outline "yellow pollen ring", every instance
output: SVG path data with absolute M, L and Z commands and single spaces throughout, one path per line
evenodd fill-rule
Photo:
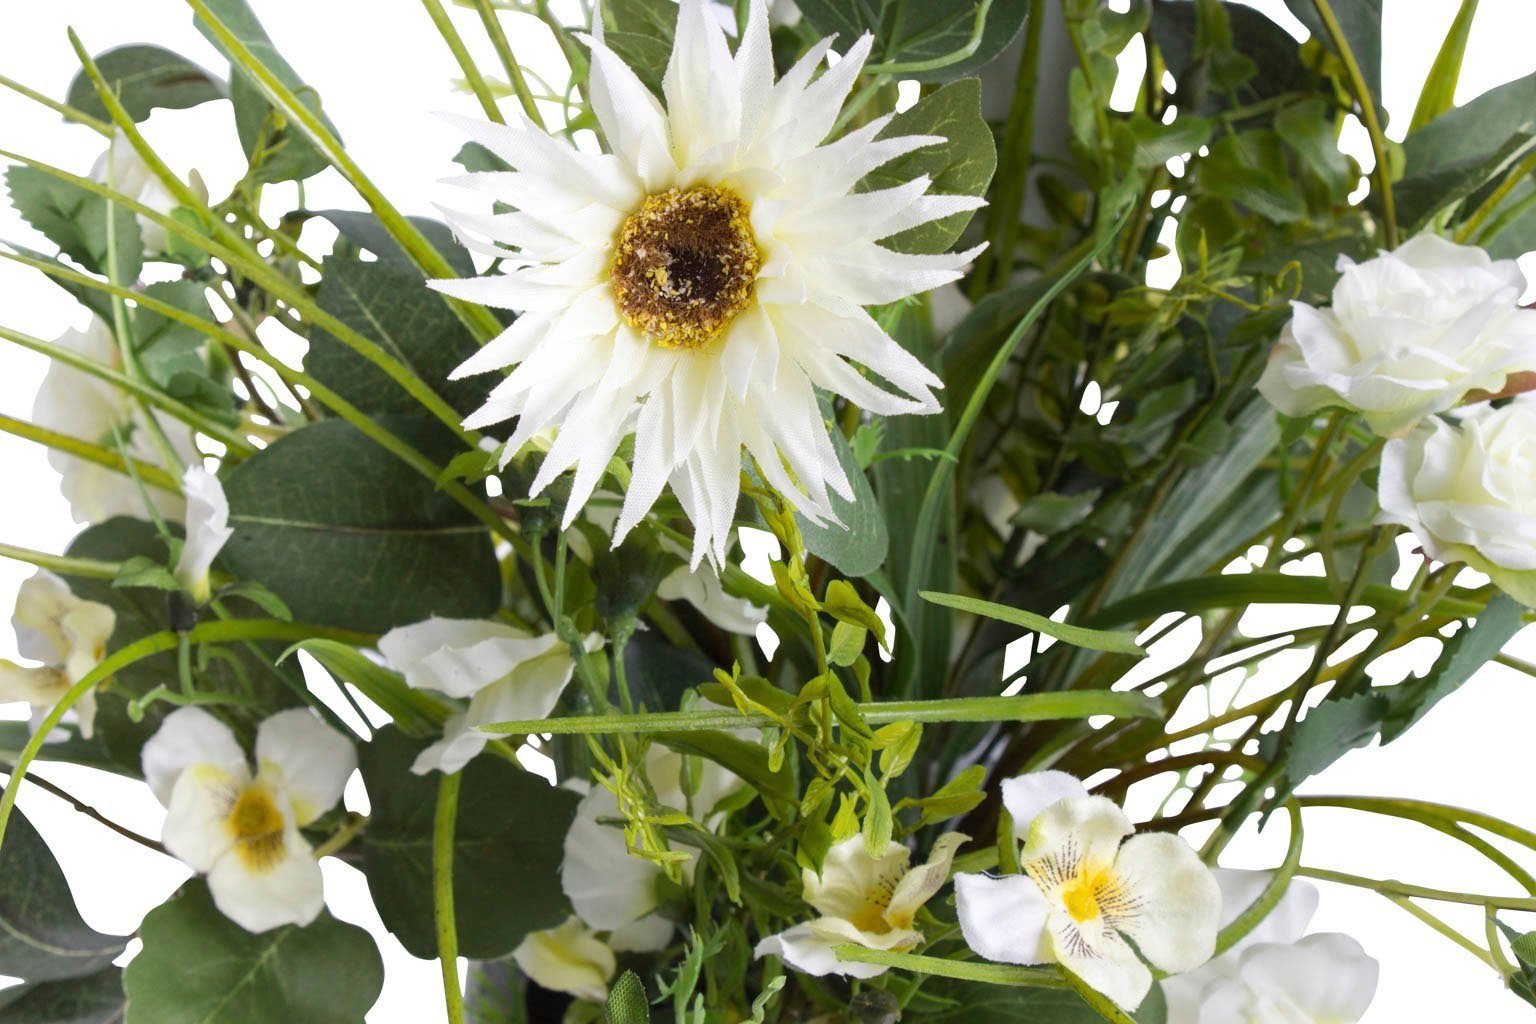
M 259 872 L 269 869 L 281 859 L 284 847 L 285 825 L 284 817 L 270 789 L 259 781 L 244 787 L 230 811 L 225 823 L 235 840 L 235 850 L 248 869 Z
M 724 187 L 702 186 L 653 194 L 622 224 L 609 274 L 618 308 L 625 322 L 662 348 L 691 350 L 707 346 L 749 305 L 762 258 L 750 226 L 750 208 L 736 193 Z

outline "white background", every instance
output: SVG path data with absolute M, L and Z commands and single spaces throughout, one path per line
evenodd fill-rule
M 353 157 L 406 213 L 430 213 L 438 179 L 458 170 L 449 162 L 460 141 L 431 114 L 444 109 L 476 114 L 477 104 L 450 85 L 459 73 L 420 5 L 402 0 L 258 0 L 254 6 L 288 60 L 319 90 Z M 1353 752 L 1307 787 L 1308 791 L 1416 797 L 1473 807 L 1536 828 L 1526 757 L 1536 713 L 1536 681 L 1494 666 L 1446 701 L 1408 736 L 1387 748 Z M 1504 1021 L 1530 1015 L 1480 964 L 1373 893 L 1328 886 L 1315 929 L 1349 931 L 1383 962 L 1381 992 L 1366 1019 L 1370 1024 L 1426 1020 Z M 92 53 L 127 42 L 161 43 L 217 70 L 224 65 L 191 26 L 190 10 L 173 0 L 53 0 L 0 14 L 0 73 L 62 98 L 76 67 L 64 30 L 73 24 Z M 20 805 L 51 841 L 88 923 L 107 932 L 128 933 L 187 876 L 179 865 L 112 834 L 46 794 L 27 788 Z M 1310 817 L 1305 862 L 1361 874 L 1473 891 L 1509 892 L 1507 881 L 1432 832 L 1344 811 L 1318 811 Z M 328 859 L 326 891 L 335 914 L 372 930 L 386 958 L 387 983 L 370 1022 L 426 1024 L 444 1019 L 436 965 L 412 959 L 380 928 L 359 873 Z M 76 530 L 40 448 L 0 434 L 5 501 L 0 512 L 0 541 L 60 552 Z M 1457 0 L 1386 0 L 1384 96 L 1394 137 L 1400 137 L 1423 78 L 1455 9 Z M 1458 102 L 1536 69 L 1536 5 L 1527 0 L 1483 0 L 1470 41 Z M 180 172 L 197 167 L 221 197 L 244 166 L 227 108 L 216 104 L 188 111 L 156 113 L 145 128 L 153 143 Z M 101 149 L 102 139 L 0 89 L 0 144 L 84 174 Z M 82 311 L 38 274 L 0 264 L 0 324 L 48 339 L 83 322 Z M 162 813 L 143 785 L 50 764 L 39 772 L 141 832 L 158 835 Z M 0 412 L 26 418 L 46 363 L 40 356 L 0 346 Z M 554 77 L 559 68 L 550 39 L 531 18 L 505 16 L 518 56 Z M 1283 822 L 1265 837 L 1241 837 L 1225 860 L 1234 866 L 1272 866 L 1283 847 Z M 310 208 L 361 207 L 345 186 L 331 172 L 308 187 Z M 8 609 L 29 567 L 0 560 L 0 609 Z M 8 208 L 0 207 L 0 238 L 45 246 Z M 460 22 L 488 71 L 497 67 L 471 20 Z M 1481 914 L 1448 912 L 1446 917 L 1480 936 Z M 291 185 L 270 189 L 273 213 L 294 203 Z M 0 657 L 15 657 L 13 637 L 0 629 Z M 1280 0 L 1263 0 L 1254 6 L 1282 11 Z M 348 803 L 360 807 L 355 779 Z

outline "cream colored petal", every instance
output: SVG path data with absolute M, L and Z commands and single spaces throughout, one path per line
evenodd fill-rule
M 900 882 L 891 898 L 885 917 L 895 928 L 910 928 L 916 912 L 941 889 L 948 879 L 957 850 L 971 837 L 957 832 L 942 834 L 935 843 L 926 863 L 910 870 Z
M 1122 840 L 1133 832 L 1134 827 L 1119 806 L 1104 797 L 1088 797 L 1059 799 L 1036 815 L 1026 835 L 1021 860 L 1026 870 L 1037 882 L 1049 899 L 1056 890 L 1082 873 L 1095 871 L 1111 865 Z
M 312 850 L 296 829 L 290 828 L 285 834 L 282 854 L 275 862 L 259 870 L 253 870 L 238 850 L 231 850 L 220 857 L 208 874 L 208 885 L 215 904 L 224 915 L 250 932 L 259 933 L 290 924 L 303 926 L 313 922 L 324 907 L 323 876 Z
M 327 725 L 310 708 L 296 708 L 269 716 L 259 727 L 256 740 L 256 754 L 261 776 L 289 799 L 298 825 L 302 827 L 322 815 L 337 803 L 357 763 L 356 751 L 349 739 Z
M 433 618 L 389 631 L 379 640 L 379 650 L 391 667 L 404 675 L 408 684 L 416 688 L 431 689 L 453 697 L 468 698 L 511 673 L 526 660 L 542 655 L 561 642 L 551 634 L 536 637 L 506 624 L 487 620 Z
M 183 770 L 195 764 L 208 764 L 232 776 L 249 775 L 249 770 L 245 754 L 231 730 L 206 710 L 196 707 L 185 707 L 174 711 L 166 717 L 155 734 L 144 746 L 141 757 L 142 770 L 146 781 L 162 804 L 169 805 L 176 782 Z
M 848 919 L 857 918 L 876 896 L 880 897 L 882 907 L 906 873 L 910 859 L 910 851 L 900 843 L 890 842 L 881 857 L 871 857 L 862 836 L 855 836 L 833 845 L 824 859 L 820 875 L 806 868 L 803 874 L 803 899 L 824 916 Z
M 1064 912 L 1056 910 L 1048 920 L 1047 933 L 1053 959 L 1075 974 L 1091 987 L 1109 998 L 1119 1007 L 1132 1012 L 1139 1006 L 1150 989 L 1153 979 L 1152 973 L 1129 945 L 1113 931 L 1104 926 L 1102 919 L 1081 925 Z
M 444 725 L 442 737 L 421 751 L 412 766 L 412 773 L 419 775 L 425 775 L 433 771 L 451 774 L 459 772 L 484 749 L 490 737 L 467 725 L 467 712 L 459 712 L 449 716 Z
M 1317 887 L 1306 880 L 1297 878 L 1289 882 L 1279 900 L 1266 916 L 1242 939 L 1223 956 L 1228 955 L 1250 945 L 1265 943 L 1291 943 L 1301 939 L 1317 909 L 1320 897 Z M 1262 896 L 1274 877 L 1274 872 L 1217 868 L 1211 870 L 1221 892 L 1222 904 L 1220 927 L 1225 928 Z
M 799 925 L 785 931 L 766 937 L 759 942 L 754 950 L 754 957 L 778 956 L 791 968 L 805 974 L 816 976 L 835 974 L 862 979 L 878 977 L 886 972 L 887 968 L 877 965 L 840 961 L 833 949 L 841 940 L 835 940 L 818 933 L 808 925 Z
M 561 880 L 562 888 L 580 919 L 599 931 L 620 928 L 650 914 L 659 903 L 655 885 L 662 872 L 653 862 L 629 854 L 622 828 L 601 823 L 600 819 L 621 818 L 615 796 L 605 788 L 596 787 L 582 800 L 564 840 Z
M 243 762 L 233 771 L 207 763 L 195 763 L 180 773 L 170 797 L 162 837 L 167 850 L 195 871 L 206 872 L 234 845 L 235 837 L 228 824 L 228 818 L 240 795 L 250 781 Z
M 727 593 L 717 574 L 708 570 L 689 572 L 687 568 L 681 566 L 663 579 L 655 594 L 664 600 L 687 600 L 708 620 L 723 630 L 753 636 L 758 625 L 767 620 L 767 609 L 748 600 Z
M 961 873 L 954 877 L 957 914 L 966 944 L 978 955 L 989 961 L 1029 965 L 1046 962 L 1052 958 L 1045 930 L 1050 908 L 1035 881 L 1023 875 L 995 876 Z
M 1113 868 L 1119 902 L 1101 901 L 1101 908 L 1109 924 L 1133 940 L 1145 958 L 1160 969 L 1173 973 L 1191 970 L 1206 962 L 1212 956 L 1221 913 L 1221 891 L 1209 868 L 1180 836 L 1163 833 L 1137 835 L 1124 843 Z
M 574 672 L 575 663 L 565 643 L 551 636 L 552 645 L 545 652 L 522 662 L 505 677 L 477 693 L 470 702 L 466 723 L 475 729 L 494 723 L 545 718 L 555 709 Z
M 185 520 L 186 533 L 182 550 L 174 573 L 178 581 L 200 601 L 206 600 L 209 592 L 208 575 L 213 562 L 234 532 L 229 525 L 229 505 L 220 481 L 199 464 L 193 464 L 182 477 L 182 488 L 187 500 Z
M 677 927 L 672 921 L 657 914 L 652 914 L 626 925 L 612 930 L 608 937 L 608 944 L 616 952 L 652 953 L 661 951 L 670 944 Z
M 1273 1002 L 1287 1002 L 1301 1012 L 1296 1019 L 1334 1024 L 1355 1024 L 1364 1016 L 1374 997 L 1379 979 L 1379 965 L 1351 936 L 1335 933 L 1320 933 L 1293 944 L 1266 944 L 1255 946 L 1245 953 L 1238 973 L 1247 989 Z
M 48 570 L 39 569 L 19 585 L 12 621 L 16 633 L 18 653 L 23 657 L 61 668 L 71 646 L 61 627 L 61 620 L 76 602 L 63 579 Z
M 31 667 L 0 660 L 0 702 L 24 702 L 39 710 L 51 709 L 69 688 L 70 683 L 61 670 L 49 667 Z
M 616 971 L 617 964 L 613 951 L 593 934 L 577 917 L 570 917 L 559 927 L 529 934 L 512 954 L 521 972 L 541 987 L 594 1002 L 603 1002 L 607 996 L 607 986 Z
M 67 644 L 67 654 L 61 665 L 71 682 L 78 682 L 105 658 L 107 645 L 115 628 L 116 614 L 109 606 L 89 601 L 78 601 L 58 622 Z
M 1034 819 L 1047 808 L 1063 799 L 1082 799 L 1090 796 L 1081 781 L 1068 773 L 1055 770 L 1048 770 L 1026 774 L 1005 780 L 1001 785 L 1002 802 L 1013 819 L 1015 834 L 1022 839 L 1027 836 Z

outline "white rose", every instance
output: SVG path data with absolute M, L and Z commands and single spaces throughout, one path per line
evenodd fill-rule
M 1399 436 L 1427 417 L 1461 405 L 1474 392 L 1500 393 L 1510 375 L 1536 369 L 1536 313 L 1516 305 L 1527 284 L 1514 261 L 1492 261 L 1484 251 L 1426 234 L 1362 264 L 1341 256 L 1331 309 L 1318 309 L 1298 301 L 1258 386 L 1264 397 L 1286 415 L 1303 416 L 1334 405 L 1361 411 L 1372 429 L 1383 436 Z
M 117 191 L 158 213 L 168 214 L 180 204 L 150 168 L 125 136 L 119 135 L 94 164 L 90 174 L 92 180 L 112 187 Z M 167 232 L 164 227 L 141 215 L 136 218 L 140 229 L 144 253 L 150 256 L 162 255 L 167 249 Z M 199 174 L 194 170 L 189 177 L 188 186 L 202 202 L 207 203 L 208 191 Z
M 1428 554 L 1443 562 L 1463 562 L 1491 577 L 1495 584 L 1528 606 L 1536 606 L 1536 395 L 1519 396 L 1501 408 L 1486 407 L 1463 418 L 1458 426 L 1436 419 L 1407 437 L 1388 442 L 1383 453 L 1379 487 L 1380 522 L 1405 526 L 1417 536 Z

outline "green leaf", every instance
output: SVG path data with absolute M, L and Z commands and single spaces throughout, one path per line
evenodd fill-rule
M 147 377 L 165 393 L 228 424 L 239 422 L 233 396 L 226 380 L 212 370 L 204 354 L 207 338 L 198 329 L 149 309 L 137 309 L 133 315 L 133 332 L 137 357 Z M 150 283 L 144 290 L 148 296 L 205 320 L 214 320 L 203 284 L 192 280 Z
M 137 555 L 123 562 L 112 582 L 113 587 L 138 587 L 174 591 L 182 590 L 181 585 L 164 565 L 147 556 Z
M 1286 775 L 1293 787 L 1329 766 L 1346 752 L 1367 745 L 1379 732 L 1383 717 L 1389 706 L 1387 699 L 1379 694 L 1360 693 L 1343 699 L 1324 701 L 1308 711 L 1298 724 L 1286 751 Z
M 926 982 L 919 997 L 909 1004 L 918 1019 L 935 1024 L 1097 1024 L 1104 1018 L 1087 1005 L 1080 996 L 1070 990 L 998 985 L 934 977 Z M 1159 986 L 1155 985 L 1133 1018 L 1140 1024 L 1162 1024 L 1166 1019 L 1166 1008 Z
M 32 982 L 86 977 L 107 968 L 125 947 L 125 939 L 100 933 L 85 924 L 75 907 L 68 882 L 48 847 L 25 816 L 15 811 L 0 852 L 0 972 Z
M 1339 24 L 1346 42 L 1358 63 L 1366 85 L 1379 104 L 1381 92 L 1382 50 L 1382 0 L 1329 0 L 1330 6 Z M 1317 9 L 1317 0 L 1285 0 L 1287 8 L 1307 27 L 1313 38 L 1322 41 L 1324 46 L 1333 50 L 1332 43 Z
M 606 1024 L 650 1024 L 649 1008 L 644 986 L 639 977 L 632 971 L 626 970 L 610 989 L 606 1007 Z
M 280 597 L 302 621 L 379 633 L 434 616 L 477 618 L 490 616 L 500 602 L 501 582 L 493 548 L 484 527 L 409 467 L 348 424 L 333 420 L 311 424 L 290 434 L 242 462 L 225 482 L 234 534 L 222 553 L 223 563 L 239 577 L 258 580 Z M 391 429 L 421 449 L 443 456 L 445 439 L 434 424 L 396 421 Z
M 1421 677 L 1411 676 L 1386 691 L 1389 705 L 1382 728 L 1383 743 L 1390 742 L 1412 727 L 1437 703 L 1456 690 L 1499 653 L 1507 642 L 1524 627 L 1523 606 L 1511 597 L 1499 593 L 1472 625 L 1466 626 L 1445 642 L 1441 653 L 1428 673 Z
M 844 576 L 857 578 L 878 571 L 884 563 L 889 546 L 889 536 L 882 511 L 852 448 L 835 426 L 830 432 L 833 446 L 854 493 L 854 500 L 849 502 L 833 491 L 830 495 L 832 508 L 840 522 L 818 525 L 796 514 L 807 550 L 833 565 Z
M 416 373 L 461 413 L 468 414 L 480 406 L 497 378 L 491 374 L 451 382 L 448 375 L 478 347 L 474 337 L 439 296 L 429 290 L 415 266 L 391 257 L 369 262 L 333 255 L 326 259 L 317 299 L 321 308 L 377 344 Z M 365 412 L 375 415 L 419 415 L 419 403 L 380 369 L 327 331 L 316 328 L 311 333 L 311 348 L 305 364 L 309 373 Z
M 107 218 L 109 206 L 114 217 L 113 230 L 119 279 L 129 283 L 137 278 L 143 262 L 143 242 L 137 219 L 130 211 L 78 186 L 59 180 L 39 169 L 17 165 L 5 171 L 5 180 L 12 204 L 26 222 L 56 245 L 64 253 L 92 273 L 106 275 L 108 265 L 108 239 Z
M 282 599 L 261 584 L 253 581 L 243 581 L 223 587 L 218 594 L 219 598 L 240 597 L 260 608 L 272 618 L 287 622 L 293 621 L 292 611 Z
M 227 87 L 223 81 L 193 62 L 171 51 L 153 45 L 125 45 L 99 54 L 94 59 L 106 82 L 135 122 L 143 122 L 155 108 L 184 109 L 226 97 Z M 87 74 L 82 71 L 72 81 L 66 99 L 68 105 L 102 120 L 110 120 L 110 115 Z
M 1098 488 L 1071 495 L 1049 492 L 1038 494 L 1022 502 L 1013 519 L 1014 524 L 1048 537 L 1066 530 L 1082 521 L 1093 509 L 1101 493 Z
M 1187 0 L 1156 0 L 1152 7 L 1151 33 L 1169 71 L 1177 81 L 1181 112 L 1211 113 L 1221 108 L 1220 88 L 1211 88 L 1221 63 L 1236 54 L 1250 61 L 1257 71 L 1232 90 L 1233 101 L 1244 106 L 1287 94 L 1313 91 L 1314 77 L 1300 60 L 1297 43 L 1286 31 L 1260 11 L 1238 3 L 1224 2 L 1217 5 L 1227 23 L 1229 47 L 1218 40 L 1202 39 L 1199 27 L 1200 9 L 1208 5 Z
M 244 152 L 252 164 L 255 183 L 306 179 L 329 166 L 327 159 L 298 131 L 294 130 L 266 100 L 248 72 L 232 64 L 230 94 L 234 109 L 236 127 Z M 313 89 L 307 86 L 274 46 L 246 0 L 209 0 L 208 8 L 274 76 L 294 92 L 307 107 L 320 114 L 320 99 Z M 215 34 L 199 19 L 195 19 L 198 28 L 212 44 L 228 57 Z M 326 126 L 336 132 L 326 118 Z
M 1078 647 L 1094 650 L 1144 657 L 1147 652 L 1136 643 L 1135 634 L 1091 629 L 1060 622 L 1034 613 L 966 596 L 925 591 L 920 594 L 926 601 L 946 607 L 1010 623 L 1032 631 L 1042 633 Z
M 944 86 L 894 118 L 880 135 L 881 139 L 909 135 L 939 135 L 947 142 L 917 149 L 874 170 L 858 184 L 863 192 L 894 187 L 925 174 L 931 179 L 930 194 L 985 195 L 998 161 L 992 133 L 981 113 L 981 87 L 979 79 L 966 79 Z M 909 253 L 941 253 L 953 246 L 973 215 L 963 211 L 937 221 L 908 229 L 881 241 L 889 249 Z
M 356 247 L 370 251 L 381 261 L 403 266 L 420 275 L 420 269 L 383 225 L 377 216 L 369 212 L 341 210 L 314 211 L 313 215 L 329 221 L 347 241 Z M 462 277 L 474 276 L 476 271 L 470 253 L 458 244 L 451 229 L 439 220 L 416 216 L 407 218 Z M 509 169 L 503 166 L 499 168 L 486 167 L 474 168 L 479 170 Z
M 1454 98 L 1471 29 L 1480 0 L 1463 0 L 1427 75 L 1409 125 L 1410 133 L 1454 107 Z
M 672 51 L 679 5 L 671 0 L 606 0 L 600 7 L 606 45 L 629 66 L 649 89 L 659 96 L 661 92 L 661 82 Z
M 336 920 L 326 911 L 309 926 L 285 926 L 254 935 L 223 916 L 215 906 L 202 879 L 193 879 L 165 904 L 149 913 L 141 927 L 142 949 L 123 974 L 129 1002 L 124 1024 L 251 1024 L 297 1020 L 309 1024 L 361 1024 L 383 989 L 383 964 L 372 938 L 360 928 Z
M 973 34 L 981 0 L 951 0 L 942 3 L 931 0 L 805 0 L 798 5 L 804 17 L 820 35 L 838 34 L 837 47 L 845 51 L 866 31 L 877 37 L 871 60 L 907 63 L 936 60 L 951 56 L 967 45 Z M 944 81 L 974 74 L 999 56 L 1021 30 L 1030 7 L 1029 0 L 994 0 L 987 14 L 980 44 L 972 55 L 929 71 L 902 74 L 923 82 Z
M 482 756 L 465 767 L 454 840 L 453 878 L 460 953 L 479 960 L 507 956 L 528 933 L 557 925 L 571 912 L 558 880 L 563 841 L 580 798 L 500 758 Z M 410 740 L 393 727 L 385 727 L 360 751 L 360 766 L 372 807 L 370 826 L 363 840 L 364 868 L 372 897 L 386 926 L 414 956 L 436 957 L 431 877 L 433 821 L 438 785 L 437 775 L 417 776 L 408 770 L 425 742 Z
M 110 965 L 94 974 L 81 978 L 45 982 L 8 989 L 0 996 L 0 1024 L 120 1024 L 126 1008 L 121 969 Z

